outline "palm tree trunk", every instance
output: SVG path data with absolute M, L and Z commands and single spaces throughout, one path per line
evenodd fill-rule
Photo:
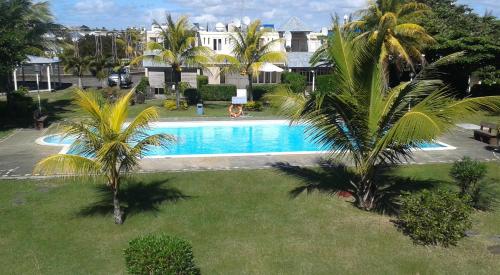
M 176 106 L 177 110 L 180 110 L 180 89 L 179 85 L 180 79 L 180 74 L 181 74 L 177 69 L 173 69 L 174 73 L 175 92 L 176 94 Z
M 248 89 L 247 91 L 248 95 L 249 101 L 253 101 L 253 76 L 252 74 L 248 74 L 248 82 L 249 80 Z
M 121 209 L 118 194 L 118 188 L 116 187 L 114 188 L 113 189 L 113 196 L 114 216 L 115 224 L 123 224 L 122 212 Z
M 365 173 L 367 174 L 362 175 L 360 180 L 357 186 L 356 199 L 358 207 L 364 210 L 370 211 L 376 207 L 377 199 L 376 201 L 377 191 L 377 187 L 373 180 L 374 170 L 371 169 Z

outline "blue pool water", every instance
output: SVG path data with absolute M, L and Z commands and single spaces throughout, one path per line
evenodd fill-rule
M 273 124 L 263 122 L 263 124 L 232 123 L 227 125 L 221 125 L 165 126 L 152 128 L 149 132 L 152 134 L 157 133 L 165 133 L 173 135 L 177 140 L 168 148 L 154 148 L 148 153 L 148 157 L 163 156 L 194 155 L 231 154 L 264 153 L 282 153 L 305 152 L 316 152 L 325 150 L 321 145 L 313 142 L 305 133 L 305 126 L 301 125 L 291 126 L 285 123 Z M 69 145 L 74 141 L 70 138 L 62 140 L 60 136 L 55 135 L 46 137 L 42 140 L 46 143 L 56 145 Z M 446 146 L 436 143 L 424 144 L 420 148 L 441 148 Z M 67 153 L 73 153 L 71 149 Z

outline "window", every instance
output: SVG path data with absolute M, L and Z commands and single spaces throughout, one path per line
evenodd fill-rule
M 213 39 L 213 50 L 218 51 L 216 50 L 221 50 L 222 48 L 222 39 Z

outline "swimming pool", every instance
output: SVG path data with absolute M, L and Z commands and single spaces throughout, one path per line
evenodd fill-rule
M 306 135 L 304 125 L 296 125 L 290 126 L 286 120 L 262 120 L 258 121 L 212 121 L 190 122 L 163 122 L 153 123 L 149 132 L 152 134 L 157 133 L 167 133 L 176 137 L 176 142 L 167 148 L 160 148 L 156 147 L 149 151 L 146 157 L 150 158 L 171 157 L 228 156 L 245 155 L 267 155 L 323 153 L 325 149 Z M 62 140 L 59 135 L 49 135 L 36 140 L 39 144 L 63 147 L 61 153 L 73 154 L 71 145 L 74 141 L 70 138 Z M 447 150 L 456 148 L 449 145 L 439 142 L 420 145 L 421 150 Z

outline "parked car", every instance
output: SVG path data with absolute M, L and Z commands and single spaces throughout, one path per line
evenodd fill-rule
M 118 85 L 118 80 L 119 74 L 121 77 L 120 87 L 130 87 L 132 83 L 131 77 L 130 75 L 130 71 L 128 67 L 124 67 L 120 72 L 116 71 L 114 71 L 110 72 L 108 79 L 108 84 L 110 87 Z

